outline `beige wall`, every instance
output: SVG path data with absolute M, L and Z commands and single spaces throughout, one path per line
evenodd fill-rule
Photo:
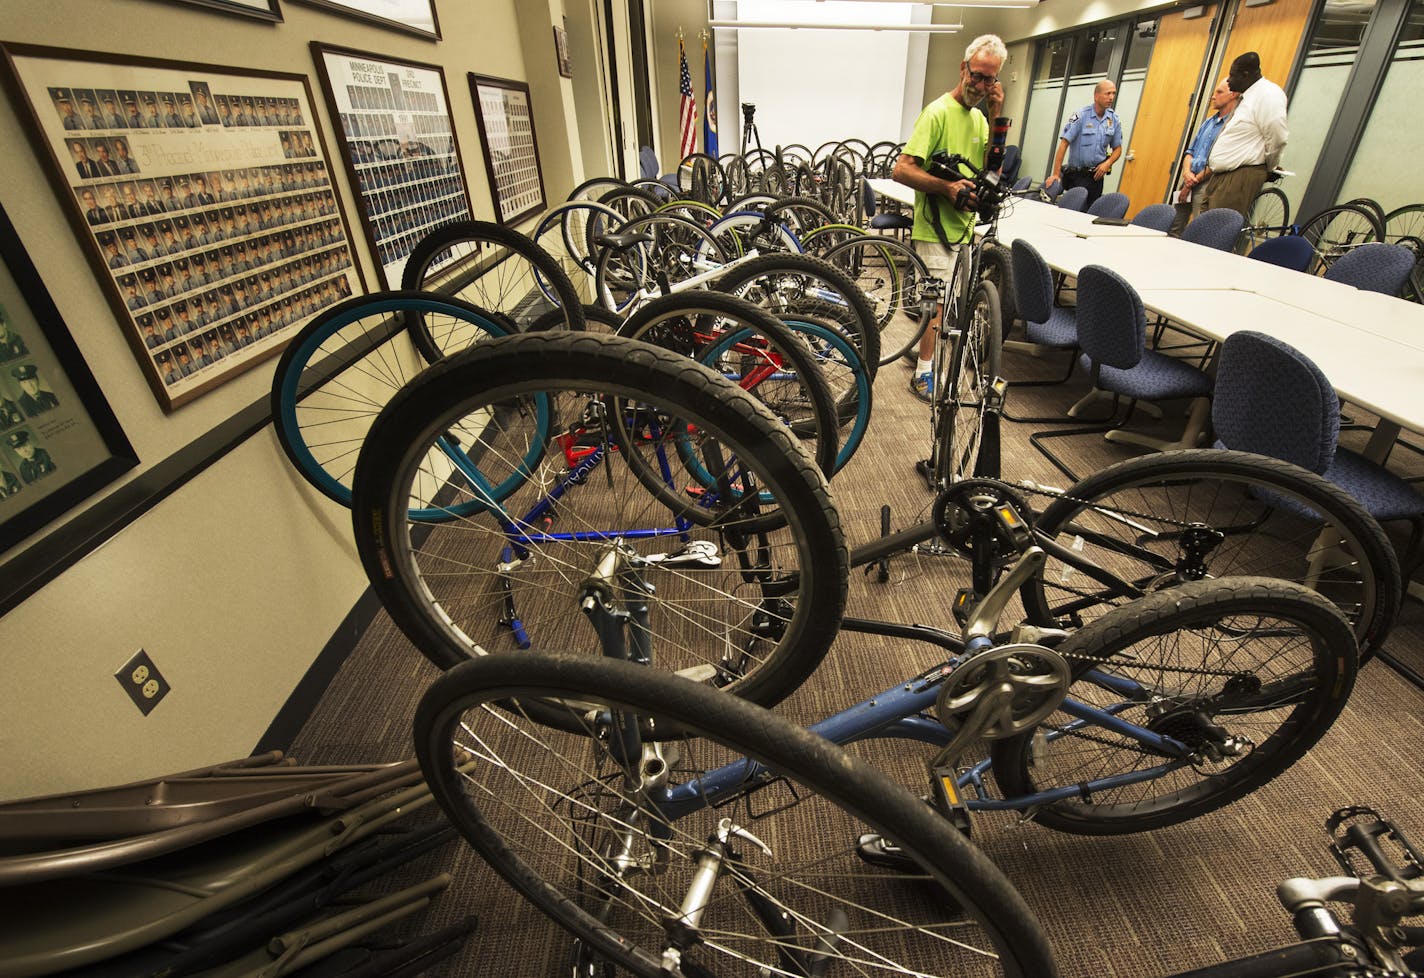
M 318 497 L 293 473 L 269 428 L 250 439 L 0 620 L 0 646 L 8 676 L 0 694 L 0 799 L 142 778 L 248 753 L 365 586 L 352 544 L 348 513 Z M 437 5 L 444 39 L 438 43 L 363 23 L 291 1 L 281 4 L 285 22 L 274 25 L 182 4 L 132 0 L 18 0 L 0 4 L 0 40 L 306 73 L 329 148 L 336 148 L 308 43 L 316 39 L 382 55 L 442 65 L 477 218 L 494 216 L 466 72 L 526 80 L 531 85 L 547 195 L 556 202 L 582 177 L 584 166 L 573 82 L 557 77 L 551 26 L 562 20 L 563 0 L 444 0 Z M 0 199 L 142 462 L 130 480 L 268 394 L 274 360 L 263 364 L 168 416 L 159 409 L 94 278 L 9 99 L 0 97 L 0 138 L 8 149 Z M 171 694 L 144 719 L 112 675 L 141 646 L 173 686 Z M 334 171 L 368 284 L 378 282 L 343 167 Z M 35 543 L 37 537 L 0 556 L 0 561 Z

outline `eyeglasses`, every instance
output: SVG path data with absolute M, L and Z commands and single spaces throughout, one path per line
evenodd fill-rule
M 970 80 L 976 85 L 982 86 L 996 84 L 999 78 L 995 75 L 986 75 L 970 69 L 969 74 Z

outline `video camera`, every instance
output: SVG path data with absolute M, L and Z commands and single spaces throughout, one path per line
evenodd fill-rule
M 1003 164 L 1007 135 L 1012 121 L 1006 117 L 996 117 L 991 126 L 991 143 L 985 165 L 982 169 L 962 155 L 949 153 L 943 150 L 935 152 L 926 162 L 926 170 L 932 175 L 949 181 L 973 180 L 973 188 L 962 188 L 956 197 L 955 206 L 963 210 L 969 209 L 970 196 L 977 197 L 977 213 L 980 223 L 987 223 L 994 220 L 1003 201 L 1008 195 L 1007 189 L 1002 185 L 999 172 Z

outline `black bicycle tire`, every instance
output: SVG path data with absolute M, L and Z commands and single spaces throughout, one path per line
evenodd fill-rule
M 1052 803 L 1036 808 L 1034 819 L 1049 828 L 1076 834 L 1105 835 L 1146 831 L 1179 823 L 1221 808 L 1261 787 L 1292 765 L 1326 732 L 1344 706 L 1353 686 L 1358 663 L 1354 633 L 1336 607 L 1308 588 L 1275 579 L 1247 577 L 1194 582 L 1169 592 L 1159 592 L 1118 608 L 1070 636 L 1056 650 L 1070 660 L 1075 681 L 1101 664 L 1090 661 L 1074 661 L 1074 656 L 1093 657 L 1109 655 L 1131 647 L 1137 639 L 1168 634 L 1225 615 L 1270 614 L 1316 632 L 1312 643 L 1317 695 L 1305 702 L 1296 702 L 1289 718 L 1281 722 L 1281 740 L 1274 734 L 1226 773 L 1212 773 L 1196 783 L 1200 790 L 1185 790 L 1183 800 L 1152 806 L 1152 810 L 1111 817 L 1088 811 L 1099 806 L 1084 798 Z M 1007 798 L 1040 790 L 1030 770 L 1037 734 L 1032 731 L 991 745 L 995 774 Z M 1126 667 L 1153 669 L 1133 655 Z
M 767 208 L 765 214 L 769 219 L 786 225 L 799 239 L 803 239 L 807 231 L 823 225 L 837 222 L 835 216 L 821 201 L 811 197 L 799 196 L 781 199 Z M 822 219 L 819 223 L 807 227 L 799 220 L 795 219 L 799 210 L 805 210 Z M 789 223 L 780 219 L 780 215 L 788 211 L 793 217 L 793 222 Z
M 847 316 L 836 316 L 833 320 L 857 346 L 873 378 L 880 361 L 879 335 L 873 308 L 860 290 L 842 273 L 822 260 L 803 254 L 781 253 L 756 257 L 738 264 L 715 282 L 713 287 L 719 291 L 734 292 L 760 277 L 777 272 L 818 277 L 839 292 L 849 307 Z M 828 318 L 824 312 L 811 311 L 820 318 Z M 780 314 L 788 310 L 772 310 Z
M 1371 572 L 1372 582 L 1363 585 L 1362 607 L 1356 628 L 1364 662 L 1386 639 L 1400 607 L 1402 578 L 1394 549 L 1381 527 L 1352 496 L 1323 478 L 1284 461 L 1248 453 L 1214 449 L 1190 449 L 1135 458 L 1111 466 L 1085 478 L 1065 491 L 1065 498 L 1056 499 L 1036 518 L 1036 530 L 1050 538 L 1068 534 L 1075 516 L 1096 502 L 1122 491 L 1164 480 L 1176 485 L 1193 478 L 1229 479 L 1245 485 L 1256 483 L 1302 498 L 1316 511 L 1328 515 L 1332 524 L 1346 531 Z M 1030 581 L 1020 592 L 1028 619 L 1041 625 L 1058 622 L 1060 616 L 1046 596 L 1044 578 L 1057 572 L 1051 568 Z M 1247 574 L 1286 577 L 1283 567 L 1258 564 L 1224 568 L 1214 576 Z
M 876 320 L 881 342 L 879 365 L 883 366 L 899 359 L 915 347 L 934 312 L 933 308 L 917 308 L 912 311 L 903 303 L 910 298 L 901 287 L 894 302 L 887 302 L 886 315 Z M 915 272 L 922 281 L 930 277 L 929 269 L 914 249 L 892 238 L 863 234 L 837 243 L 819 257 L 835 267 L 843 269 L 843 264 L 838 264 L 836 260 L 853 249 L 868 245 L 903 257 L 914 266 Z M 919 322 L 910 335 L 897 330 L 892 332 L 887 343 L 886 326 L 901 308 L 906 310 L 905 315 Z
M 519 845 L 498 830 L 472 799 L 459 768 L 468 756 L 451 744 L 468 709 L 512 698 L 582 696 L 681 728 L 757 761 L 896 843 L 961 906 L 967 920 L 982 927 L 1003 965 L 1000 973 L 1026 978 L 1052 978 L 1057 973 L 1049 945 L 1032 911 L 989 859 L 912 793 L 823 739 L 763 709 L 665 674 L 621 662 L 532 654 L 509 662 L 493 657 L 464 664 L 440 677 L 422 699 L 414 719 L 416 751 L 438 803 L 467 840 L 507 882 L 560 926 L 576 935 L 605 961 L 649 977 L 667 974 L 661 954 L 642 948 L 587 912 L 564 889 L 547 880 L 519 854 Z M 691 974 L 709 973 L 700 966 Z
M 727 684 L 726 690 L 769 706 L 795 690 L 816 667 L 836 635 L 847 597 L 848 557 L 838 515 L 821 474 L 787 430 L 754 399 L 715 372 L 680 355 L 622 338 L 554 330 L 513 336 L 483 345 L 431 368 L 394 398 L 373 426 L 357 466 L 352 511 L 357 549 L 373 589 L 395 622 L 422 653 L 442 669 L 471 657 L 475 652 L 451 619 L 424 606 L 435 598 L 426 591 L 419 573 L 407 566 L 409 527 L 400 489 L 404 453 L 417 451 L 429 431 L 443 431 L 449 417 L 475 392 L 501 392 L 555 381 L 617 388 L 625 397 L 658 399 L 705 423 L 712 419 L 744 459 L 754 460 L 765 484 L 775 483 L 786 504 L 777 518 L 798 548 L 796 608 L 788 614 L 781 639 L 759 668 Z
M 964 330 L 955 341 L 950 372 L 946 376 L 943 387 L 934 393 L 935 403 L 952 411 L 947 424 L 942 420 L 943 414 L 934 419 L 936 448 L 933 467 L 937 483 L 943 487 L 976 475 L 982 439 L 983 411 L 988 387 L 999 373 L 1002 342 L 999 337 L 1002 327 L 997 291 L 980 279 L 975 282 L 967 315 L 971 320 L 982 305 L 985 311 L 985 335 L 981 338 L 968 335 L 976 330 Z M 962 403 L 958 397 L 960 380 L 975 350 L 983 350 L 989 356 L 975 378 L 980 391 L 978 400 Z M 969 440 L 959 437 L 966 430 L 957 423 L 960 413 L 967 408 L 978 413 L 977 421 L 972 423 L 972 436 Z M 997 479 L 998 472 L 984 474 Z M 956 393 L 951 397 L 945 395 L 949 390 Z M 962 443 L 972 439 L 969 448 Z
M 1383 240 L 1383 230 L 1374 211 L 1368 208 L 1352 204 L 1340 204 L 1325 209 L 1300 224 L 1300 233 L 1314 248 L 1317 256 L 1311 267 L 1307 271 L 1312 274 L 1320 274 L 1329 266 L 1320 247 L 1320 238 L 1334 221 L 1343 215 L 1352 215 L 1364 221 L 1369 227 L 1369 232 L 1358 242 L 1352 241 L 1351 244 L 1360 244 Z
M 619 234 L 647 233 L 647 229 L 651 227 L 657 241 L 657 229 L 664 227 L 677 229 L 682 233 L 697 238 L 699 242 L 696 253 L 710 261 L 723 262 L 727 259 L 726 253 L 708 229 L 697 222 L 673 213 L 659 210 L 627 221 L 617 229 Z M 646 245 L 639 243 L 621 251 L 611 247 L 601 247 L 594 273 L 594 300 L 610 309 L 610 302 L 616 305 L 617 301 L 608 286 L 610 264 L 635 251 L 642 252 Z M 625 310 L 636 299 L 636 295 L 630 295 L 629 301 L 617 308 Z M 656 282 L 638 282 L 639 288 L 656 284 Z M 669 285 L 675 285 L 682 279 L 670 278 Z M 696 275 L 697 269 L 687 269 Z
M 1017 317 L 1017 308 L 1013 277 L 1012 262 L 1007 248 L 994 241 L 987 241 L 984 246 L 981 257 L 980 277 L 994 285 L 998 293 L 1002 324 L 1001 339 L 1005 339 Z
M 647 332 L 670 317 L 709 314 L 731 318 L 772 342 L 790 361 L 801 380 L 812 407 L 814 430 L 801 424 L 791 424 L 791 430 L 800 436 L 814 435 L 816 441 L 815 464 L 828 478 L 835 472 L 839 443 L 839 416 L 836 401 L 814 357 L 792 329 L 767 310 L 741 298 L 708 290 L 691 290 L 653 299 L 641 307 L 619 328 L 618 335 L 632 339 L 644 340 Z M 647 486 L 658 497 L 672 490 L 655 477 Z M 696 359 L 700 350 L 678 350 Z M 636 473 L 643 474 L 635 465 Z
M 402 276 L 402 289 L 425 290 L 425 271 L 438 255 L 459 243 L 489 244 L 517 255 L 541 275 L 560 298 L 558 305 L 566 310 L 568 329 L 583 330 L 582 306 L 577 292 L 568 276 L 553 257 L 523 234 L 495 223 L 482 221 L 460 221 L 438 227 L 418 242 L 407 259 Z M 443 352 L 437 339 L 430 335 L 418 322 L 412 324 L 412 338 L 425 357 L 432 362 L 441 359 Z M 506 314 L 508 310 L 494 309 L 490 312 Z M 530 288 L 540 289 L 537 283 Z

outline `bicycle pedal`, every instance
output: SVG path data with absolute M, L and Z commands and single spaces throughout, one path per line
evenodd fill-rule
M 1335 811 L 1326 822 L 1326 831 L 1330 838 L 1329 850 L 1348 875 L 1364 878 L 1375 873 L 1401 883 L 1418 879 L 1424 875 L 1424 858 L 1397 826 L 1374 809 L 1367 806 L 1352 806 Z M 1353 853 L 1357 853 L 1369 863 L 1368 868 L 1357 865 Z
M 966 587 L 958 590 L 953 601 L 951 609 L 954 618 L 962 629 L 968 622 L 981 597 L 973 588 Z

